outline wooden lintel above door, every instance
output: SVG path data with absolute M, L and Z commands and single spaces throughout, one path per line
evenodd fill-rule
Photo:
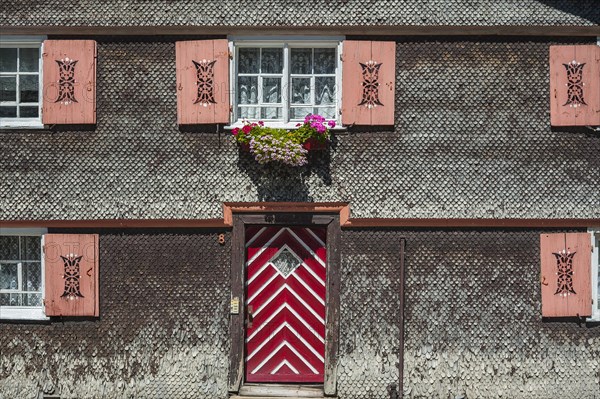
M 233 213 L 310 213 L 339 214 L 340 218 L 340 225 L 346 224 L 350 216 L 350 207 L 348 202 L 316 202 L 312 203 L 302 202 L 223 202 L 224 225 L 233 226 Z

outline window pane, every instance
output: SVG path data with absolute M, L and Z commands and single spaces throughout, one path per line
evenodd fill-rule
M 42 293 L 34 294 L 28 293 L 30 294 L 22 294 L 23 297 L 22 302 L 23 306 L 42 306 Z
M 257 104 L 258 100 L 258 77 L 245 77 L 241 76 L 243 77 L 238 77 L 238 104 Z
M 0 306 L 42 306 L 42 297 L 41 293 L 33 294 L 11 293 L 4 293 L 0 295 Z
M 312 70 L 312 49 L 305 49 L 291 48 L 291 74 L 311 74 Z
M 322 48 L 320 49 L 315 49 L 315 60 L 314 64 L 315 74 L 335 74 L 335 52 L 336 52 L 334 48 Z
M 20 117 L 26 118 L 27 117 L 38 117 L 39 108 L 36 106 L 23 106 L 18 108 L 20 108 Z
M 0 106 L 0 117 L 6 118 L 15 117 L 17 116 L 17 107 L 12 106 Z
M 259 119 L 260 111 L 259 107 L 238 107 L 238 118 L 241 119 Z
M 25 260 L 41 260 L 41 240 L 39 236 L 21 236 L 21 254 L 20 259 Z
M 270 119 L 282 119 L 282 108 L 280 107 L 265 107 L 261 108 L 261 119 L 267 120 Z
M 20 102 L 38 102 L 38 75 L 20 75 L 19 80 Z
M 0 48 L 0 72 L 17 72 L 17 48 Z
M 283 48 L 262 48 L 261 69 L 261 73 L 282 73 L 283 69 Z
M 0 295 L 0 306 L 20 306 L 21 304 L 21 295 L 12 293 L 11 294 L 5 293 L 1 294 Z
M 311 78 L 292 78 L 292 104 L 312 104 L 311 95 Z
M 21 48 L 19 51 L 19 68 L 20 72 L 37 72 L 39 68 L 39 48 Z
M 325 108 L 315 108 L 314 110 L 314 114 L 317 114 L 322 116 L 327 119 L 335 119 L 335 107 L 327 107 Z
M 263 103 L 281 103 L 281 78 L 263 78 Z
M 0 263 L 0 290 L 18 290 L 18 265 L 15 263 Z
M 260 50 L 257 48 L 240 48 L 239 51 L 238 69 L 238 73 L 259 73 L 259 66 Z
M 4 76 L 0 78 L 0 101 L 16 101 L 16 76 Z
M 23 291 L 41 291 L 41 262 L 27 262 L 22 264 L 22 273 Z
M 301 108 L 292 108 L 291 110 L 291 114 L 290 118 L 292 119 L 303 120 L 307 115 L 312 113 L 312 108 L 310 107 L 303 107 Z
M 335 103 L 335 77 L 315 77 L 316 100 L 316 105 L 326 105 Z
M 0 260 L 19 260 L 19 236 L 0 236 Z

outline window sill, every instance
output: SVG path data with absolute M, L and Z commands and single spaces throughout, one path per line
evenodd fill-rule
M 586 318 L 586 322 L 591 323 L 600 323 L 600 310 L 599 312 L 595 312 L 591 317 Z
M 0 123 L 0 129 L 35 129 L 44 129 L 45 125 L 38 121 L 32 122 L 18 122 L 14 121 L 16 122 L 4 122 Z
M 265 123 L 265 127 L 273 128 L 277 128 L 291 130 L 296 130 L 300 126 L 296 126 L 298 122 L 282 123 L 284 122 L 276 122 L 272 123 Z M 231 130 L 235 128 L 241 128 L 245 125 L 241 122 L 237 122 L 230 125 L 223 126 L 225 130 Z M 336 127 L 328 129 L 333 132 L 338 131 L 345 131 L 348 129 L 345 127 L 336 125 Z
M 42 307 L 0 307 L 0 320 L 49 320 L 49 317 L 46 316 Z

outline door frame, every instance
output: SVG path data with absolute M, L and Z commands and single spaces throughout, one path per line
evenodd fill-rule
M 263 213 L 232 213 L 232 220 L 231 289 L 231 300 L 238 299 L 239 313 L 230 312 L 230 346 L 228 387 L 230 393 L 238 393 L 243 383 L 245 361 L 245 276 L 245 230 L 247 225 L 270 225 L 327 227 L 327 261 L 325 347 L 325 363 L 323 393 L 327 396 L 335 396 L 337 391 L 337 367 L 340 307 L 339 295 L 340 291 L 340 241 L 341 229 L 339 213 L 283 212 L 265 212 Z

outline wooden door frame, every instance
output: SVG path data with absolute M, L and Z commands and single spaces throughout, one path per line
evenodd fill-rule
M 336 370 L 338 354 L 338 348 L 340 305 L 339 297 L 340 289 L 340 268 L 341 264 L 340 251 L 340 213 L 327 214 L 321 213 L 302 213 L 268 212 L 257 214 L 232 214 L 233 229 L 232 236 L 231 278 L 231 299 L 238 298 L 239 302 L 239 313 L 230 315 L 230 348 L 228 386 L 230 393 L 238 393 L 242 385 L 244 373 L 245 330 L 244 326 L 245 316 L 245 229 L 247 225 L 272 225 L 293 226 L 298 225 L 320 227 L 327 227 L 327 254 L 326 315 L 324 389 L 324 396 L 336 396 L 337 388 L 337 375 Z

